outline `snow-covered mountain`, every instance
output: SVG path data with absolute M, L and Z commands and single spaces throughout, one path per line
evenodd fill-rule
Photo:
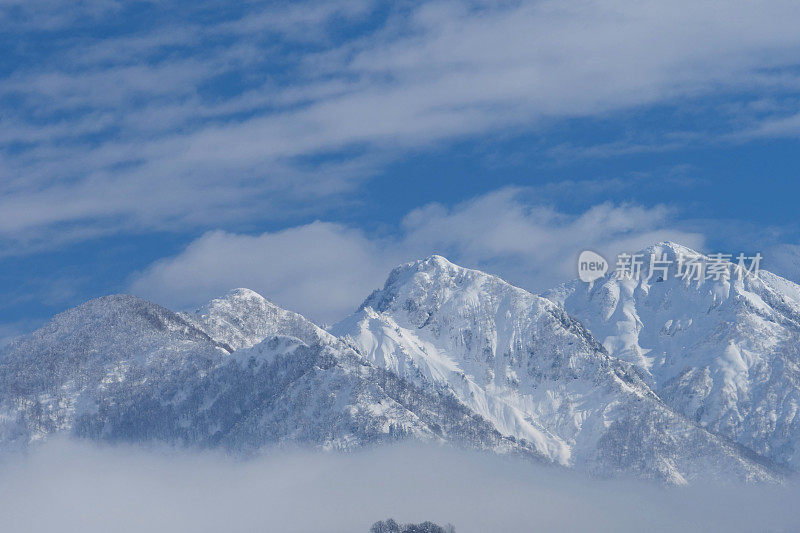
M 372 294 L 355 314 L 334 327 L 333 332 L 358 349 L 369 361 L 407 378 L 423 388 L 445 387 L 477 413 L 492 423 L 502 434 L 532 442 L 538 451 L 555 462 L 604 475 L 637 475 L 680 484 L 701 477 L 755 479 L 770 479 L 770 470 L 740 452 L 737 447 L 703 429 L 665 405 L 650 388 L 635 366 L 609 356 L 584 327 L 557 305 L 482 272 L 458 267 L 438 255 L 395 268 L 382 289 Z
M 646 381 L 666 404 L 698 424 L 779 463 L 796 468 L 800 465 L 800 286 L 762 270 L 758 277 L 748 273 L 715 279 L 684 279 L 674 274 L 646 280 L 652 257 L 675 264 L 680 256 L 698 256 L 697 252 L 667 241 L 640 251 L 644 263 L 640 280 L 618 279 L 610 274 L 590 285 L 579 281 L 569 282 L 545 295 L 583 322 L 613 356 L 636 365 Z
M 23 446 L 58 432 L 107 441 L 142 442 L 156 441 L 198 447 L 223 447 L 231 450 L 252 451 L 268 445 L 300 444 L 329 448 L 345 448 L 409 438 L 538 457 L 533 449 L 504 436 L 444 390 L 421 390 L 393 374 L 369 364 L 362 357 L 303 318 L 277 308 L 253 292 L 238 290 L 214 302 L 194 320 L 132 296 L 112 296 L 93 300 L 55 317 L 48 325 L 0 351 L 0 442 L 4 447 Z M 253 346 L 233 351 L 230 344 L 252 344 L 262 333 L 266 337 Z M 250 320 L 253 309 L 259 310 L 258 320 Z M 296 335 L 317 341 L 317 336 L 326 342 L 307 342 Z
M 238 289 L 191 313 L 176 313 L 131 296 L 102 297 L 58 315 L 43 328 L 0 349 L 0 447 L 25 446 L 59 432 L 104 441 L 155 442 L 253 452 L 269 446 L 310 446 L 343 449 L 404 439 L 441 442 L 500 453 L 515 453 L 604 476 L 636 476 L 679 484 L 699 480 L 779 481 L 785 471 L 776 466 L 796 464 L 797 333 L 800 327 L 800 287 L 771 275 L 725 284 L 682 285 L 666 280 L 649 285 L 603 279 L 594 284 L 568 283 L 542 298 L 488 274 L 456 266 L 438 255 L 398 267 L 355 313 L 328 331 L 246 289 Z

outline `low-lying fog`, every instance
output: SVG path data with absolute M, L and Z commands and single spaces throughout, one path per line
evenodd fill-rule
M 5 533 L 18 532 L 304 532 L 329 532 L 366 533 L 373 522 L 390 517 L 402 522 L 430 521 L 455 524 L 457 533 L 484 532 L 673 532 L 756 532 L 800 531 L 800 491 L 795 487 L 714 487 L 666 488 L 637 482 L 591 481 L 578 474 L 477 453 L 457 452 L 436 447 L 402 446 L 345 454 L 312 452 L 278 453 L 245 462 L 212 454 L 169 451 L 147 451 L 126 447 L 102 447 L 56 440 L 24 456 L 8 455 L 0 460 L 0 530 Z

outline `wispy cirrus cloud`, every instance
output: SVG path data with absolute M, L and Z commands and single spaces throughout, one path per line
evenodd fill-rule
M 787 116 L 783 115 L 775 117 L 774 116 L 763 119 L 750 128 L 736 134 L 735 138 L 739 140 L 746 140 L 771 138 L 800 137 L 800 112 Z
M 37 3 L 45 13 L 39 26 L 25 4 L 5 1 L 0 25 L 9 26 L 9 42 L 25 43 L 36 37 L 39 48 L 12 45 L 8 70 L 0 83 L 0 104 L 4 125 L 0 141 L 0 247 L 27 246 L 119 231 L 207 229 L 312 210 L 322 216 L 321 200 L 342 198 L 389 161 L 411 150 L 428 149 L 471 136 L 528 131 L 572 117 L 603 117 L 633 109 L 719 94 L 786 93 L 798 88 L 800 6 L 790 0 L 731 4 L 722 9 L 714 1 L 516 2 L 493 3 L 428 1 L 385 7 L 366 0 L 347 0 L 325 3 L 246 3 L 220 11 L 205 3 L 144 3 L 135 11 L 125 2 L 83 2 L 80 8 L 90 15 L 90 26 L 59 3 Z M 609 144 L 611 151 L 628 149 Z

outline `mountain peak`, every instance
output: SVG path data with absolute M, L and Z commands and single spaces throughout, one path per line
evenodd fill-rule
M 440 255 L 432 255 L 427 258 L 406 263 L 393 269 L 389 275 L 382 289 L 376 290 L 362 303 L 361 308 L 371 307 L 379 311 L 383 311 L 395 301 L 402 300 L 407 302 L 412 300 L 421 305 L 420 297 L 431 301 L 427 303 L 435 305 L 437 301 L 443 298 L 455 289 L 460 289 L 470 284 L 480 283 L 479 279 L 491 283 L 507 283 L 495 276 L 476 270 L 469 269 L 455 264 Z
M 147 301 L 134 295 L 126 294 L 112 294 L 91 299 L 71 309 L 72 310 L 85 309 L 93 309 L 111 307 L 126 307 L 142 305 L 154 305 Z
M 433 267 L 442 269 L 449 268 L 463 268 L 456 265 L 443 256 L 437 254 L 433 254 L 427 258 L 420 261 L 421 264 L 433 266 Z
M 669 258 L 673 258 L 681 255 L 684 256 L 702 256 L 702 253 L 681 244 L 671 241 L 661 241 L 661 242 L 651 245 L 635 253 L 646 255 L 644 257 L 649 258 L 650 254 L 655 254 L 658 256 L 664 254 Z
M 193 313 L 183 315 L 219 342 L 224 343 L 234 349 L 250 348 L 269 336 L 281 334 L 297 337 L 309 345 L 324 341 L 330 341 L 330 335 L 301 315 L 284 309 L 252 290 L 244 288 L 237 288 L 199 308 Z
M 201 313 L 210 309 L 216 306 L 234 305 L 239 304 L 262 305 L 266 304 L 273 305 L 269 300 L 258 293 L 248 288 L 237 288 L 227 292 L 222 296 L 213 299 L 196 311 Z
M 267 299 L 255 291 L 248 288 L 237 288 L 228 292 L 223 298 L 236 298 L 257 299 L 264 300 Z
M 429 274 L 451 272 L 458 270 L 468 270 L 453 263 L 446 258 L 440 255 L 435 254 L 426 258 L 413 261 L 400 265 L 394 269 L 388 278 L 399 277 L 399 275 L 405 273 L 410 273 L 425 272 Z
M 63 325 L 81 323 L 106 324 L 110 327 L 123 327 L 133 321 L 142 320 L 154 320 L 164 323 L 173 322 L 177 317 L 174 313 L 156 304 L 129 294 L 115 294 L 98 297 L 87 301 L 82 304 L 58 314 L 45 327 L 59 327 Z

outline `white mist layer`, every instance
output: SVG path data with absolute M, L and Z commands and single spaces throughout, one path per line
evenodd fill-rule
M 459 533 L 490 531 L 708 532 L 793 531 L 800 529 L 800 510 L 797 487 L 769 488 L 755 486 L 666 488 L 635 482 L 588 481 L 578 474 L 489 455 L 415 446 L 401 446 L 344 454 L 309 452 L 280 453 L 245 462 L 210 454 L 144 451 L 126 447 L 99 447 L 55 440 L 23 457 L 6 456 L 0 464 L 0 520 L 4 532 L 203 532 L 285 532 L 366 533 L 373 522 L 390 517 L 402 522 L 431 521 L 454 524 Z

